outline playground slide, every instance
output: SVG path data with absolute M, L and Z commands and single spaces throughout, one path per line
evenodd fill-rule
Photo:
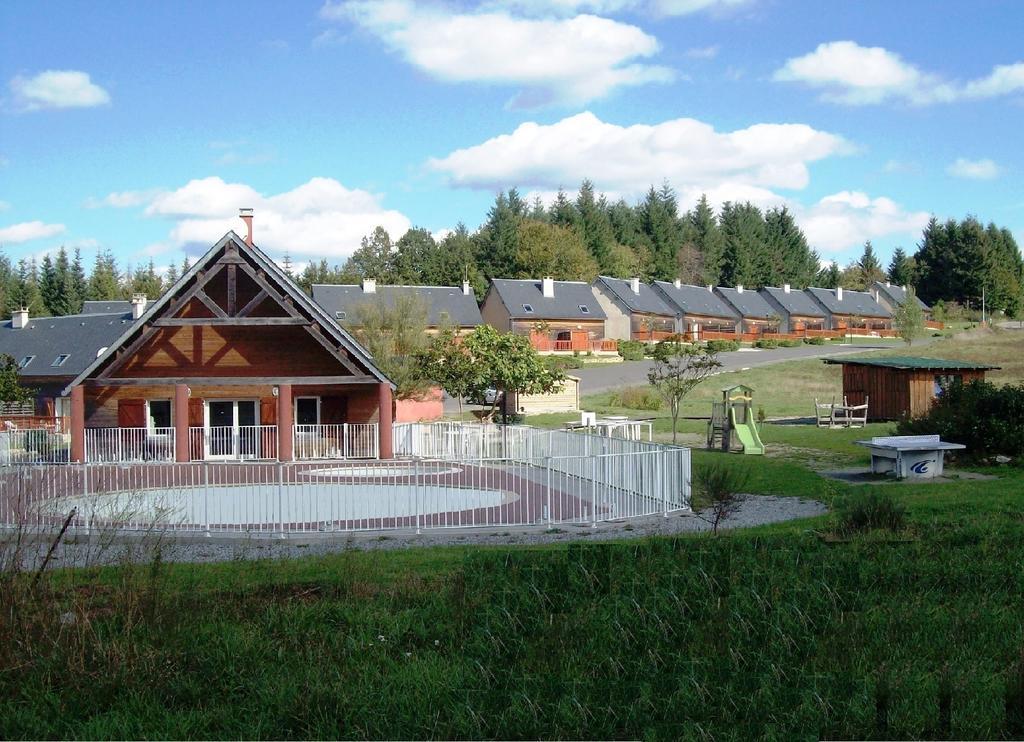
M 764 455 L 764 448 L 754 423 L 749 420 L 743 423 L 737 423 L 734 409 L 730 409 L 731 423 L 738 439 L 743 446 L 743 453 Z

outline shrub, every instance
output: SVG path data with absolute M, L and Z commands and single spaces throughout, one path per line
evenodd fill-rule
M 758 348 L 767 349 L 773 349 L 779 347 L 779 341 L 769 338 L 761 338 L 754 342 L 754 346 Z
M 741 347 L 739 341 L 735 340 L 709 340 L 706 344 L 707 350 L 715 352 L 729 352 L 738 350 Z
M 926 415 L 912 420 L 901 421 L 897 428 L 898 434 L 939 434 L 943 440 L 968 445 L 966 455 L 973 457 L 1004 455 L 1015 457 L 1024 456 L 1024 427 L 1020 424 L 1024 416 L 1024 385 L 998 387 L 988 381 L 974 381 L 968 384 L 955 383 L 946 388 Z
M 711 524 L 713 533 L 717 533 L 720 523 L 738 510 L 743 500 L 741 493 L 746 486 L 749 478 L 749 469 L 736 466 L 733 462 L 717 461 L 711 464 L 697 467 L 693 477 L 694 488 L 701 501 L 699 505 L 707 508 L 709 512 L 701 517 Z
M 549 367 L 554 370 L 576 369 L 583 368 L 584 362 L 577 356 L 548 356 L 547 363 Z
M 653 390 L 643 387 L 629 387 L 619 391 L 613 392 L 610 397 L 611 406 L 640 410 L 656 411 L 661 409 L 663 401 Z
M 850 496 L 843 501 L 838 508 L 839 518 L 839 531 L 845 534 L 860 533 L 878 529 L 885 529 L 895 532 L 901 530 L 905 524 L 906 511 L 903 505 L 895 501 L 889 493 L 869 492 L 861 492 Z
M 803 342 L 809 345 L 821 346 L 825 344 L 825 337 L 804 337 Z
M 796 347 L 801 345 L 801 341 L 794 339 L 784 339 L 779 341 L 779 345 L 782 347 Z
M 627 340 L 620 340 L 618 343 L 618 353 L 625 361 L 638 361 L 643 360 L 645 347 L 643 343 L 639 341 Z

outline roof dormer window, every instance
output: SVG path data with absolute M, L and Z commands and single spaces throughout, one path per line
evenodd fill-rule
M 528 313 L 530 314 L 534 313 L 534 309 L 532 305 L 530 304 L 524 304 L 522 305 L 524 313 Z
M 23 369 L 27 367 L 34 359 L 36 355 L 29 355 L 22 358 L 18 365 L 19 369 Z
M 53 367 L 58 367 L 63 366 L 70 357 L 70 354 L 59 354 L 55 359 L 51 365 Z

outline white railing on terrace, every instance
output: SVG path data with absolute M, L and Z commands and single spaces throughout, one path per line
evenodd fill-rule
M 277 458 L 278 446 L 278 429 L 276 425 L 200 427 L 190 427 L 189 432 L 189 449 L 190 459 L 194 461 L 209 459 L 269 460 Z
M 28 463 L 66 463 L 69 459 L 70 435 L 40 428 L 0 431 L 0 465 Z
M 131 462 L 148 461 L 174 461 L 174 439 L 175 430 L 171 428 L 117 427 L 119 428 L 85 428 L 85 461 L 91 463 Z
M 346 423 L 322 425 L 294 425 L 293 454 L 297 460 L 324 459 L 378 459 L 378 425 L 374 423 Z
M 689 449 L 668 446 L 650 450 L 519 459 L 502 457 L 443 460 L 428 458 L 411 460 L 268 463 L 227 462 L 107 464 L 52 466 L 14 465 L 0 469 L 0 526 L 35 530 L 57 530 L 70 514 L 72 529 L 92 531 L 131 530 L 279 535 L 302 533 L 372 530 L 595 524 L 602 521 L 663 514 L 689 508 Z

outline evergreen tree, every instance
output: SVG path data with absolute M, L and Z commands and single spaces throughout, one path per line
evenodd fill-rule
M 837 263 L 834 261 L 819 271 L 814 281 L 815 286 L 822 288 L 835 289 L 841 284 L 841 274 Z
M 649 273 L 653 278 L 661 280 L 673 280 L 677 265 L 677 251 L 682 242 L 682 238 L 675 194 L 666 182 L 658 192 L 651 186 L 640 208 L 642 229 L 650 245 L 650 260 Z
M 539 221 L 546 222 L 550 221 L 550 217 L 544 204 L 543 201 L 539 195 L 535 195 L 527 215 L 528 218 L 534 221 Z
M 96 262 L 88 284 L 87 295 L 90 300 L 108 301 L 122 298 L 119 275 L 115 258 L 109 250 L 102 250 L 98 252 Z
M 702 194 L 700 199 L 694 208 L 687 214 L 687 218 L 693 243 L 701 255 L 702 275 L 699 280 L 699 284 L 717 285 L 721 283 L 724 254 L 724 240 L 713 210 L 708 201 L 706 195 Z
M 43 258 L 40 272 L 39 289 L 43 305 L 48 315 L 62 315 L 61 306 L 61 289 L 54 264 L 48 253 Z
M 474 243 L 465 225 L 459 222 L 455 230 L 442 239 L 428 264 L 424 269 L 424 276 L 427 283 L 435 285 L 461 286 L 462 280 L 468 280 L 478 298 L 482 298 L 487 288 L 487 282 L 477 265 Z
M 892 284 L 900 286 L 908 286 L 914 284 L 913 271 L 913 261 L 905 252 L 901 247 L 896 247 L 888 267 L 887 274 L 887 278 Z
M 83 303 L 88 294 L 88 282 L 86 275 L 79 248 L 75 248 L 74 257 L 70 267 L 70 282 L 73 288 L 73 302 L 68 302 L 72 313 L 78 313 L 82 311 L 83 307 Z
M 864 290 L 869 289 L 874 282 L 884 280 L 885 273 L 869 239 L 865 243 L 863 252 L 856 264 L 856 268 L 860 275 L 856 277 L 857 286 L 851 287 L 860 290 Z
M 944 224 L 940 224 L 933 216 L 925 228 L 914 259 L 918 269 L 918 292 L 923 301 L 931 305 L 940 300 L 956 300 L 960 298 L 959 288 L 956 284 L 954 247 L 958 237 L 958 226 L 955 220 L 950 219 Z
M 23 308 L 28 308 L 30 317 L 47 316 L 47 311 L 40 292 L 39 283 L 39 274 L 35 259 L 27 260 L 22 258 L 19 262 L 8 293 L 8 312 L 12 313 L 16 310 Z
M 580 215 L 573 203 L 571 202 L 563 189 L 560 187 L 550 209 L 549 221 L 554 225 L 574 229 L 579 229 L 580 225 Z
M 138 266 L 131 274 L 130 279 L 126 278 L 125 293 L 126 299 L 138 294 L 146 296 L 151 301 L 157 299 L 163 293 L 163 282 L 156 270 L 152 257 L 146 267 Z
M 752 288 L 757 288 L 764 284 L 764 279 L 768 273 L 767 261 L 764 255 L 765 229 L 764 219 L 759 209 L 751 203 L 737 204 L 726 202 L 721 209 L 720 224 L 724 242 L 724 258 L 721 279 L 723 284 L 730 286 L 742 285 Z
M 168 266 L 164 277 L 165 283 L 168 289 L 176 283 L 179 277 L 178 267 L 172 261 Z
M 636 253 L 649 251 L 650 243 L 643 231 L 639 209 L 630 206 L 621 199 L 608 208 L 608 214 L 615 240 L 620 244 L 629 248 Z
M 600 270 L 607 272 L 611 267 L 611 255 L 615 240 L 614 231 L 607 212 L 607 205 L 603 197 L 596 199 L 592 182 L 584 179 L 576 201 L 576 210 L 579 215 L 579 231 L 587 248 L 597 263 Z
M 813 281 L 818 272 L 819 256 L 810 248 L 804 235 L 787 207 L 770 209 L 765 215 L 765 240 L 763 250 L 765 259 L 761 263 L 768 266 L 767 272 L 761 276 L 762 284 L 777 286 L 788 283 L 796 287 L 806 287 Z
M 4 312 L 4 316 L 9 316 L 10 301 L 9 300 L 15 276 L 10 260 L 6 254 L 0 251 L 0 312 Z
M 525 205 L 514 188 L 507 193 L 499 193 L 494 204 L 488 213 L 488 219 L 475 236 L 477 262 L 482 272 L 488 278 L 513 276 L 517 269 L 519 225 L 525 214 Z

